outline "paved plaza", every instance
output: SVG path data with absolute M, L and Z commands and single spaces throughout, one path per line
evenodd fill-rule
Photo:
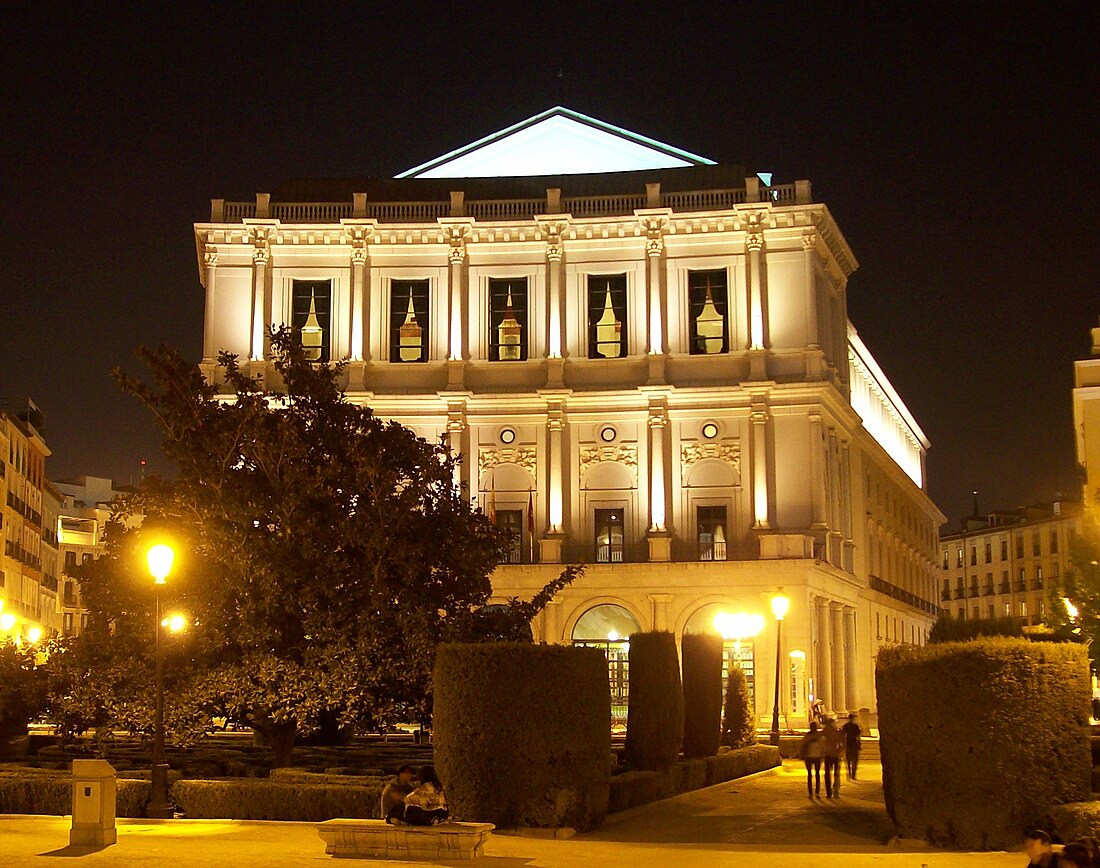
M 608 865 L 683 868 L 745 865 L 826 868 L 859 865 L 907 868 L 966 866 L 997 868 L 1027 864 L 1023 853 L 946 853 L 915 842 L 887 844 L 892 832 L 882 804 L 880 766 L 866 763 L 863 781 L 843 784 L 840 800 L 808 800 L 801 765 L 788 761 L 782 769 L 712 787 L 612 816 L 599 831 L 561 840 L 494 834 L 479 865 L 489 868 L 598 868 Z M 232 821 L 120 821 L 118 845 L 92 853 L 67 847 L 69 818 L 0 816 L 0 866 L 30 866 L 55 862 L 93 866 L 216 866 L 281 868 L 285 866 L 332 864 L 312 824 Z M 395 866 L 471 864 L 363 860 L 363 864 Z

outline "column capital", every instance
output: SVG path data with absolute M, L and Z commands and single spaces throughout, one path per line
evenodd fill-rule
M 261 245 L 257 244 L 253 249 L 252 254 L 253 263 L 256 265 L 265 265 L 269 262 L 270 256 L 270 247 L 266 242 Z
M 218 256 L 219 256 L 217 247 L 213 245 L 206 245 L 204 248 L 204 265 L 208 268 L 215 267 L 218 263 Z
M 646 251 L 648 256 L 660 256 L 664 250 L 664 235 L 666 234 L 672 213 L 671 209 L 662 209 L 639 209 L 634 212 L 646 234 Z
M 449 246 L 448 256 L 449 262 L 453 265 L 461 264 L 466 259 L 467 245 L 473 236 L 472 221 L 468 218 L 439 218 L 438 221 L 443 231 L 444 239 Z
M 846 606 L 842 603 L 837 601 L 829 601 L 829 607 L 832 611 L 836 612 L 840 612 L 844 610 Z
M 801 237 L 801 244 L 803 249 L 807 251 L 812 251 L 816 249 L 819 237 L 819 234 L 815 228 L 812 227 L 805 230 Z

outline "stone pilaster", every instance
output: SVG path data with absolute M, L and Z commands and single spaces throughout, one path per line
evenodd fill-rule
M 204 337 L 203 362 L 209 364 L 215 361 L 219 350 L 215 345 L 215 334 L 214 327 L 217 314 L 216 299 L 216 276 L 218 260 L 218 251 L 216 246 L 207 244 L 204 251 L 205 285 L 205 300 Z

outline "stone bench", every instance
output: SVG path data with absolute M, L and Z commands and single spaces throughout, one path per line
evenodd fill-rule
M 450 822 L 434 826 L 391 825 L 383 820 L 355 819 L 333 819 L 317 824 L 318 834 L 326 844 L 326 854 L 338 857 L 355 858 L 385 857 L 401 859 L 448 860 L 475 860 L 481 853 L 485 842 L 494 828 L 494 824 Z

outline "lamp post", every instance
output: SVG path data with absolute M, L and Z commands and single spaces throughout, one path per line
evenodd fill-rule
M 148 568 L 154 579 L 155 603 L 155 700 L 154 743 L 151 774 L 151 799 L 147 814 L 151 818 L 172 818 L 175 812 L 168 800 L 167 764 L 164 753 L 164 728 L 163 713 L 164 695 L 163 676 L 164 672 L 161 642 L 162 629 L 160 590 L 171 570 L 174 559 L 174 551 L 169 545 L 158 544 L 151 547 L 147 553 Z
M 780 675 L 782 662 L 781 657 L 781 629 L 783 620 L 789 608 L 790 601 L 782 592 L 782 588 L 771 600 L 771 607 L 776 620 L 777 633 L 776 642 L 775 684 L 772 723 L 770 734 L 770 743 L 775 746 L 779 746 L 780 742 L 779 718 L 780 714 Z

